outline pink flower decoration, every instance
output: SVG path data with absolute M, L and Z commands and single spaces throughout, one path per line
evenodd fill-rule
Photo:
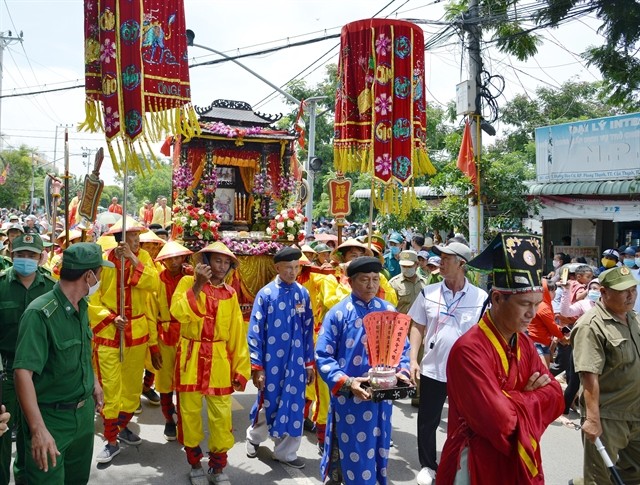
M 101 51 L 100 60 L 105 63 L 109 64 L 111 60 L 116 58 L 116 48 L 115 43 L 112 43 L 110 39 L 107 38 L 101 46 L 100 51 Z
M 392 102 L 391 98 L 388 98 L 386 92 L 379 95 L 381 96 L 376 97 L 375 104 L 375 111 L 382 115 L 386 115 L 391 112 L 392 106 Z
M 381 156 L 377 157 L 375 161 L 375 171 L 382 175 L 386 175 L 390 173 L 391 169 L 391 158 L 389 154 L 386 153 Z
M 384 56 L 390 51 L 391 44 L 391 40 L 384 34 L 380 34 L 378 38 L 375 43 L 376 51 L 379 55 Z
M 108 106 L 105 111 L 105 131 L 109 132 L 116 130 L 120 126 L 119 119 L 119 112 L 112 110 L 112 107 Z

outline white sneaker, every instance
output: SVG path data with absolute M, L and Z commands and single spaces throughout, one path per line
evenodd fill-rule
M 247 457 L 251 458 L 255 458 L 257 455 L 257 453 L 259 445 L 252 443 L 251 441 L 247 439 L 246 442 L 246 453 Z
M 428 467 L 424 467 L 418 474 L 416 480 L 418 485 L 431 485 L 435 483 L 436 472 Z
M 195 469 L 191 469 L 189 475 L 191 485 L 209 485 L 209 481 L 206 473 L 203 468 L 199 468 Z
M 102 464 L 111 462 L 115 456 L 117 456 L 121 451 L 121 450 L 118 444 L 114 445 L 110 445 L 107 441 L 105 446 L 101 452 L 96 456 L 96 462 Z
M 211 484 L 220 485 L 231 485 L 231 482 L 229 478 L 225 473 L 221 472 L 219 473 L 209 473 L 209 481 Z

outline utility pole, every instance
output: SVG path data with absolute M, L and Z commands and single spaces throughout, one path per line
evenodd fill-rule
M 34 206 L 35 184 L 35 151 L 32 151 L 31 155 L 32 173 L 32 181 L 30 195 L 29 214 L 33 214 Z
M 83 151 L 82 157 L 85 159 L 85 163 L 87 170 L 87 175 L 89 175 L 91 171 L 90 169 L 91 165 L 91 156 L 92 152 L 96 152 L 100 149 L 93 148 L 81 147 Z
M 54 152 L 53 155 L 53 170 L 57 175 L 57 169 L 56 165 L 57 161 L 57 150 L 58 132 L 58 128 L 62 127 L 66 129 L 72 126 L 70 125 L 57 124 L 55 128 Z
M 16 42 L 23 42 L 23 35 L 21 31 L 18 37 L 12 36 L 12 32 L 8 31 L 7 33 L 0 33 L 0 95 L 1 97 L 2 92 L 2 88 L 3 70 L 4 67 L 3 60 L 4 49 L 10 45 Z M 3 149 L 3 137 L 1 129 L 1 125 L 2 105 L 1 107 L 2 98 L 0 97 L 0 153 Z
M 482 147 L 482 131 L 480 127 L 481 108 L 480 103 L 480 75 L 482 64 L 480 53 L 480 47 L 481 31 L 479 13 L 479 0 L 469 0 L 468 7 L 468 14 L 464 18 L 464 22 L 467 33 L 469 62 L 469 81 L 475 85 L 475 111 L 471 116 L 471 131 L 476 167 L 479 167 L 480 156 Z M 469 241 L 471 250 L 475 255 L 483 249 L 483 232 L 484 227 L 483 214 L 483 208 L 480 191 L 480 177 L 479 168 L 477 168 L 477 181 L 478 190 L 474 197 L 469 198 L 468 220 L 469 224 Z
M 309 192 L 305 209 L 305 214 L 307 218 L 307 221 L 305 225 L 305 233 L 308 235 L 313 234 L 312 227 L 312 218 L 314 183 L 314 178 L 315 174 L 310 162 L 315 156 L 316 119 L 316 114 L 317 102 L 327 98 L 324 96 L 309 97 L 304 102 L 309 104 L 309 132 L 308 157 L 305 166 L 307 173 L 307 181 L 309 185 Z

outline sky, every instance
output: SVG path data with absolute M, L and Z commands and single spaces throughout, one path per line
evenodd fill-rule
M 274 0 L 270 1 L 184 0 L 187 27 L 196 33 L 195 42 L 232 56 L 340 33 L 342 25 L 371 16 L 442 22 L 444 11 L 442 0 Z M 23 33 L 22 42 L 11 43 L 4 50 L 1 92 L 3 96 L 75 86 L 84 84 L 83 47 L 83 0 L 0 0 L 0 31 L 3 35 Z M 82 88 L 36 95 L 0 98 L 2 140 L 4 149 L 26 145 L 39 151 L 45 159 L 60 170 L 63 165 L 63 135 L 66 126 L 69 131 L 70 171 L 78 176 L 87 172 L 86 160 L 92 161 L 96 150 L 104 145 L 104 135 L 77 131 L 77 126 L 84 118 L 84 92 Z M 563 25 L 557 29 L 540 31 L 544 42 L 534 59 L 523 62 L 494 50 L 489 43 L 483 46 L 484 67 L 492 74 L 501 74 L 505 80 L 505 91 L 498 101 L 501 106 L 519 92 L 533 96 L 537 86 L 556 87 L 568 80 L 594 81 L 601 78 L 596 69 L 587 67 L 580 55 L 589 45 L 602 45 L 603 39 L 597 32 L 599 22 L 592 18 L 582 18 Z M 281 95 L 273 95 L 273 89 L 232 62 L 225 62 L 210 66 L 190 68 L 192 100 L 196 106 L 205 107 L 218 98 L 249 102 L 256 111 L 273 114 L 292 111 Z M 241 62 L 277 86 L 282 86 L 293 78 L 302 79 L 312 87 L 325 77 L 324 65 L 337 62 L 339 39 L 334 38 L 300 47 L 292 47 L 268 54 L 243 58 Z M 427 102 L 442 106 L 455 97 L 456 84 L 467 79 L 468 65 L 461 39 L 456 35 L 425 53 Z M 192 46 L 189 50 L 190 64 L 221 58 L 217 55 Z M 107 158 L 100 174 L 107 184 L 113 183 L 114 171 Z M 426 42 L 442 30 L 442 26 L 422 23 Z

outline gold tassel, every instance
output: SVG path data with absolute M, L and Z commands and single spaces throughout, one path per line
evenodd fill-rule
M 145 137 L 144 140 L 147 146 L 147 150 L 153 162 L 153 166 L 148 169 L 154 168 L 152 167 L 159 168 L 160 167 L 160 163 L 156 156 L 155 155 L 151 146 L 150 145 L 150 141 L 149 139 Z
M 78 131 L 82 131 L 97 132 L 99 128 L 98 114 L 100 110 L 100 106 L 98 102 L 92 99 L 86 98 L 85 101 L 85 120 L 78 125 Z
M 116 144 L 118 151 L 118 156 L 117 160 L 118 160 L 122 161 L 119 163 L 122 164 L 122 162 L 125 159 L 123 155 L 123 148 L 121 145 L 120 141 L 117 139 L 116 140 Z M 121 175 L 121 172 L 124 167 L 122 167 L 118 169 L 118 174 Z
M 120 171 L 118 162 L 118 158 L 117 158 L 113 148 L 112 143 L 108 140 L 107 145 L 108 149 L 114 170 L 118 176 L 120 175 Z

